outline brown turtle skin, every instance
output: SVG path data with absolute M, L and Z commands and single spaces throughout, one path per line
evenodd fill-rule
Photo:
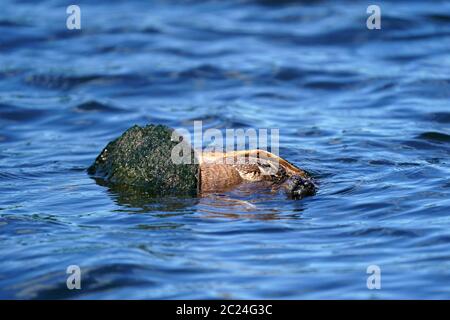
M 276 188 L 284 187 L 289 197 L 296 199 L 300 199 L 306 196 L 314 195 L 316 191 L 316 187 L 311 177 L 304 171 L 298 168 L 287 161 L 267 151 L 257 149 L 222 153 L 218 152 L 210 153 L 205 152 L 198 155 L 200 166 L 199 184 L 201 193 L 219 192 L 229 190 L 242 183 L 248 183 L 264 181 Z

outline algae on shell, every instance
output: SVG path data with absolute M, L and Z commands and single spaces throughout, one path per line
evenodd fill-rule
M 88 173 L 117 188 L 145 190 L 145 192 L 157 195 L 183 195 L 196 196 L 199 191 L 199 165 L 195 158 L 195 154 L 190 145 L 183 150 L 190 150 L 192 161 L 188 164 L 176 164 L 171 159 L 172 149 L 179 144 L 188 142 L 182 141 L 172 141 L 173 129 L 163 125 L 149 125 L 142 127 L 135 125 L 126 131 L 118 138 L 108 144 L 88 169 Z

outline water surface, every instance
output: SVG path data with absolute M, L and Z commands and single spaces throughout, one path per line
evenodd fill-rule
M 287 1 L 122 1 L 78 1 L 82 12 L 82 31 L 66 30 L 66 2 L 50 0 L 39 2 L 3 0 L 0 15 L 0 297 L 20 299 L 195 298 L 304 299 L 348 298 L 352 299 L 411 298 L 439 299 L 450 298 L 450 55 L 450 7 L 447 1 L 377 1 L 382 10 L 382 30 L 366 29 L 366 2 L 306 1 L 302 3 Z M 106 143 L 134 124 L 160 123 L 175 127 L 191 127 L 193 120 L 202 120 L 205 128 L 280 128 L 280 155 L 311 172 L 321 184 L 317 196 L 294 202 L 280 195 L 254 194 L 243 189 L 196 199 L 141 199 L 118 193 L 96 183 L 85 171 Z M 82 290 L 66 289 L 66 269 L 70 265 L 79 265 L 82 271 Z M 382 290 L 368 290 L 366 268 L 375 263 L 382 271 Z

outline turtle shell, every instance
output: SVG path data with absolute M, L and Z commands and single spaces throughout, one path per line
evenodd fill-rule
M 108 143 L 93 163 L 88 169 L 88 173 L 103 180 L 116 188 L 135 188 L 156 195 L 187 195 L 194 196 L 198 194 L 199 182 L 199 168 L 198 161 L 195 161 L 195 153 L 187 141 L 172 141 L 173 129 L 163 125 L 149 125 L 142 127 L 135 125 L 127 130 L 118 138 Z M 190 150 L 190 163 L 174 163 L 171 157 L 174 147 L 184 143 L 183 150 Z

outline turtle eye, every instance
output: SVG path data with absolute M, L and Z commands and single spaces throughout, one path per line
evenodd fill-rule
M 275 164 L 271 162 L 264 162 L 258 164 L 260 170 L 262 174 L 266 175 L 275 176 L 279 176 L 280 172 L 279 167 Z

